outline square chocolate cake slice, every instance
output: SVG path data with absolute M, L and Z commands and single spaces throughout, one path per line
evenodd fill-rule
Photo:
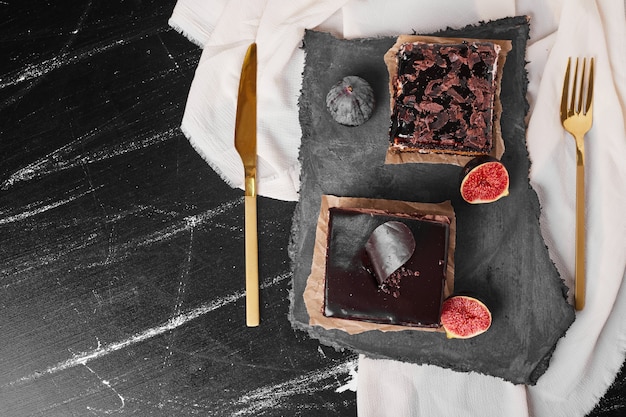
M 397 73 L 394 79 L 390 139 L 394 146 L 419 149 L 423 151 L 471 154 L 490 154 L 493 144 L 493 121 L 496 84 L 497 63 L 500 46 L 490 42 L 434 43 L 412 42 L 401 45 L 397 55 Z
M 512 46 L 510 41 L 487 39 L 452 38 L 412 35 L 400 35 L 384 57 L 389 75 L 390 113 L 389 144 L 385 163 L 442 163 L 463 166 L 476 155 L 486 155 L 500 159 L 504 151 L 504 142 L 501 132 L 500 120 L 502 109 L 500 94 L 503 68 Z
M 360 208 L 330 208 L 327 242 L 323 315 L 327 317 L 415 327 L 440 328 L 440 316 L 447 270 L 450 230 L 450 220 L 447 216 L 392 213 L 379 210 Z M 381 276 L 381 266 L 385 262 L 388 271 Z

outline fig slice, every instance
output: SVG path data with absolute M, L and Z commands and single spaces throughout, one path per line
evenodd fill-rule
M 409 261 L 415 250 L 416 244 L 411 229 L 405 224 L 398 221 L 387 221 L 376 228 L 371 234 L 365 246 L 365 248 L 371 262 L 377 280 L 380 286 L 397 270 Z
M 442 305 L 441 322 L 448 338 L 466 339 L 474 337 L 487 331 L 491 325 L 492 319 L 491 313 L 484 303 L 473 297 L 460 296 L 453 296 L 445 300 Z
M 496 158 L 486 155 L 482 155 L 471 160 L 466 164 L 461 173 L 461 181 L 460 190 L 462 198 L 467 202 L 473 204 L 480 204 L 493 202 L 509 194 L 509 174 L 504 165 Z

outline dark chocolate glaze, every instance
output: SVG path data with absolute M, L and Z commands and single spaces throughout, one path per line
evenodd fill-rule
M 492 147 L 493 107 L 495 89 L 495 78 L 494 67 L 498 54 L 493 43 L 432 44 L 424 43 L 408 43 L 401 46 L 397 56 L 398 72 L 394 86 L 394 101 L 391 119 L 390 139 L 393 144 L 412 148 L 489 153 Z
M 377 323 L 424 327 L 439 327 L 440 314 L 447 263 L 449 223 L 435 221 L 369 213 L 365 210 L 355 210 L 332 208 L 330 212 L 327 256 L 326 263 L 325 298 L 324 316 L 366 321 Z M 377 279 L 373 274 L 365 246 L 370 234 L 380 225 L 391 220 L 402 222 L 408 226 L 414 237 L 417 248 L 402 269 L 402 277 L 396 276 L 398 280 L 393 291 L 387 291 L 379 286 Z

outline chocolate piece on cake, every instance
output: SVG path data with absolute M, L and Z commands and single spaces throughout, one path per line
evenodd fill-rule
M 329 317 L 414 327 L 438 328 L 447 270 L 450 227 L 450 219 L 442 215 L 396 214 L 379 210 L 360 208 L 329 208 L 329 215 L 325 276 L 324 303 L 324 316 Z M 406 262 L 392 273 L 386 272 L 384 277 L 377 277 L 372 259 L 398 258 L 384 253 L 392 245 L 378 244 L 371 245 L 370 237 L 379 226 L 391 222 L 400 222 L 407 226 L 414 239 L 414 250 L 405 258 Z
M 397 221 L 388 221 L 377 227 L 371 234 L 365 245 L 365 249 L 375 277 L 381 286 L 387 285 L 394 280 L 394 274 L 409 261 L 415 250 L 415 240 L 411 229 L 404 223 Z

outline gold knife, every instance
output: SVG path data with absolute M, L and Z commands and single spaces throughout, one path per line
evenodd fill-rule
M 256 135 L 257 111 L 256 85 L 257 81 L 257 52 L 256 43 L 252 43 L 249 47 L 244 58 L 239 86 L 235 127 L 235 147 L 243 162 L 245 177 L 245 252 L 246 274 L 246 322 L 248 327 L 258 326 L 260 321 L 259 300 L 258 257 L 256 182 L 257 154 Z

